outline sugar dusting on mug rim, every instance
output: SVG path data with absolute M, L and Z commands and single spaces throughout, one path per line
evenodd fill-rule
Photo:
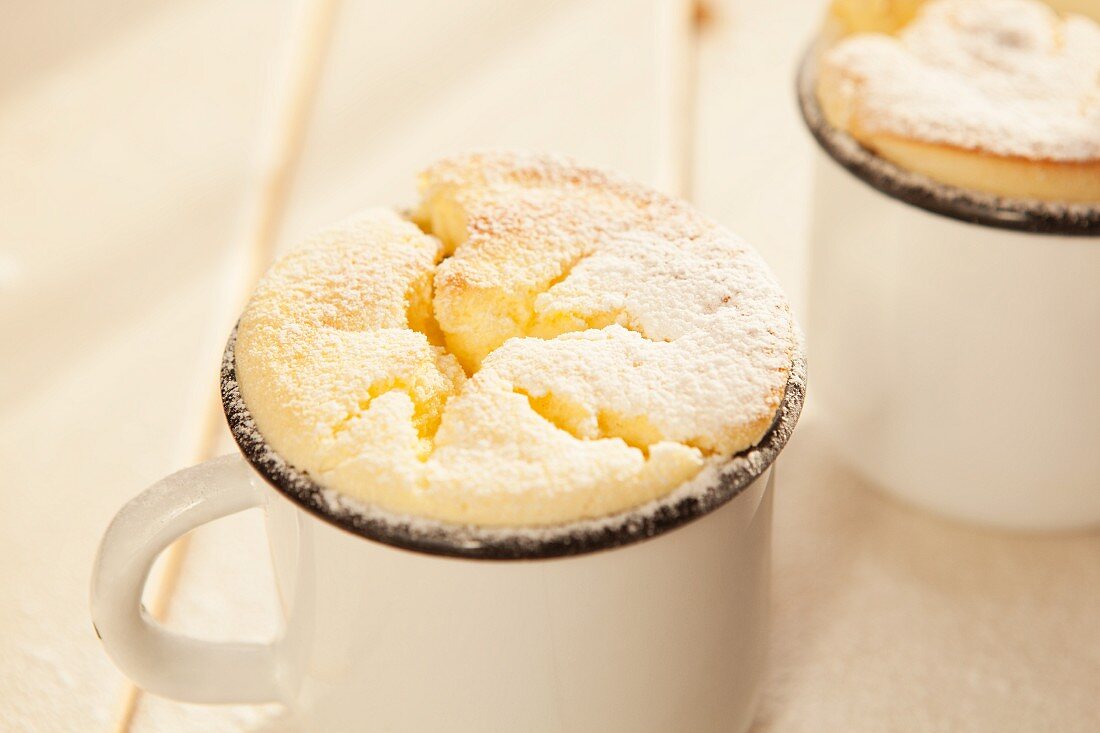
M 772 465 L 793 432 L 805 399 L 806 369 L 802 336 L 798 334 L 788 381 L 774 423 L 758 444 L 728 459 L 711 459 L 699 474 L 661 498 L 620 514 L 548 527 L 491 528 L 454 524 L 426 518 L 395 514 L 323 487 L 288 463 L 265 442 L 241 396 L 235 372 L 236 327 L 228 340 L 221 367 L 221 396 L 230 431 L 245 458 L 270 485 L 311 514 L 346 531 L 383 544 L 424 554 L 483 560 L 531 560 L 578 555 L 627 545 L 657 536 L 711 512 L 740 494 Z

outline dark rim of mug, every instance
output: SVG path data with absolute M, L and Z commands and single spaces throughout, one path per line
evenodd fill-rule
M 814 42 L 804 55 L 797 76 L 798 102 L 804 122 L 819 145 L 833 160 L 866 184 L 890 197 L 933 213 L 967 223 L 1021 232 L 1073 236 L 1100 236 L 1100 205 L 1050 202 L 1033 199 L 1008 198 L 939 183 L 923 175 L 906 170 L 880 157 L 860 144 L 848 134 L 831 126 L 823 116 L 816 93 L 817 61 L 821 52 L 820 42 Z
M 577 555 L 624 546 L 660 535 L 715 510 L 738 495 L 771 466 L 787 442 L 797 422 L 805 397 L 805 362 L 801 339 L 796 343 L 791 372 L 774 423 L 756 446 L 732 457 L 718 468 L 717 475 L 707 486 L 683 496 L 671 495 L 648 506 L 597 520 L 589 520 L 548 528 L 486 528 L 403 516 L 379 510 L 320 486 L 306 473 L 289 464 L 265 442 L 241 396 L 235 369 L 235 346 L 237 331 L 235 327 L 226 345 L 221 368 L 221 397 L 229 428 L 244 457 L 269 484 L 299 506 L 323 520 L 349 532 L 394 547 L 427 554 L 479 560 L 531 560 Z

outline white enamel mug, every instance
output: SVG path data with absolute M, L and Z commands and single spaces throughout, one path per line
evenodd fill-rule
M 937 184 L 878 158 L 823 120 L 814 92 L 814 52 L 809 53 L 800 74 L 799 97 L 804 119 L 819 145 L 813 206 L 808 337 L 815 368 L 815 396 L 838 453 L 876 485 L 903 500 L 957 519 L 1016 530 L 1062 530 L 1100 525 L 1100 206 L 1046 204 L 1007 200 Z
M 243 455 L 228 455 L 168 476 L 127 504 L 109 526 L 97 557 L 92 590 L 92 618 L 108 653 L 125 674 L 150 692 L 183 701 L 213 703 L 283 701 L 303 730 L 336 733 L 356 731 L 464 732 L 468 731 L 696 733 L 742 731 L 750 725 L 762 678 L 767 632 L 773 463 L 797 421 L 803 400 L 804 369 L 799 358 L 775 424 L 758 446 L 642 511 L 535 532 L 457 526 L 385 515 L 325 491 L 266 447 L 236 389 L 231 338 L 221 378 L 228 421 Z M 180 635 L 159 626 L 140 606 L 141 592 L 154 559 L 170 542 L 205 522 L 252 507 L 265 509 L 283 624 L 279 637 L 268 644 L 211 643 Z

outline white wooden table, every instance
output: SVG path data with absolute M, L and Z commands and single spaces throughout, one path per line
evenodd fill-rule
M 125 684 L 100 649 L 87 615 L 88 575 L 98 538 L 116 508 L 154 479 L 190 462 L 226 330 L 232 287 L 226 275 L 256 180 L 257 133 L 278 103 L 273 92 L 292 14 L 288 2 L 199 0 L 152 2 L 13 4 L 0 26 L 0 442 L 0 731 L 118 731 Z M 1032 539 L 984 533 L 917 514 L 881 498 L 833 460 L 813 408 L 812 395 L 805 419 L 779 465 L 775 547 L 775 622 L 771 673 L 757 731 L 1100 731 L 1100 534 Z M 659 173 L 658 15 L 652 5 L 628 0 L 474 0 L 460 4 L 407 0 L 399 4 L 348 0 L 342 8 L 303 155 L 278 235 L 279 247 L 366 204 L 410 202 L 415 171 L 437 155 L 473 147 L 521 147 L 565 151 L 651 181 Z M 700 48 L 693 190 L 697 204 L 757 245 L 802 308 L 811 145 L 796 119 L 791 81 L 795 60 L 821 9 L 817 0 L 722 1 Z M 190 547 L 169 616 L 169 624 L 218 638 L 265 638 L 277 630 L 260 516 L 245 514 L 200 530 Z M 141 696 L 127 731 L 293 731 L 278 707 L 199 708 Z

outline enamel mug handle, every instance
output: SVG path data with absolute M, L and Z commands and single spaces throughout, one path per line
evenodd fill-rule
M 93 622 L 109 656 L 123 673 L 148 692 L 183 701 L 205 703 L 259 703 L 277 700 L 272 646 L 265 644 L 203 641 L 168 630 L 151 617 L 140 601 L 146 579 L 158 554 L 185 533 L 207 522 L 260 505 L 260 499 L 250 483 L 250 469 L 238 454 L 216 458 L 164 478 L 125 505 L 110 524 L 100 546 L 92 577 L 91 606 Z

